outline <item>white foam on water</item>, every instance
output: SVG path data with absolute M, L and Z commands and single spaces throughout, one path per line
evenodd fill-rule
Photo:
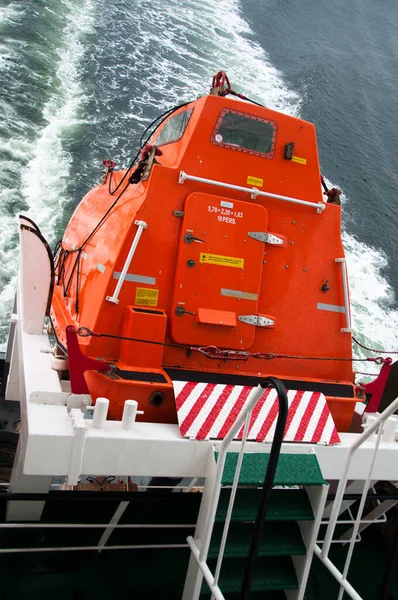
M 18 17 L 20 13 L 18 3 L 14 2 L 4 7 L 0 7 L 0 25 L 7 22 L 11 22 L 15 21 Z
M 119 49 L 120 62 L 107 72 L 107 85 L 102 106 L 106 109 L 106 94 L 110 99 L 118 90 L 131 92 L 130 112 L 125 114 L 112 114 L 115 123 L 132 123 L 140 132 L 148 121 L 147 105 L 155 107 L 158 114 L 173 105 L 206 92 L 210 86 L 210 77 L 219 70 L 226 70 L 234 89 L 272 108 L 298 116 L 301 100 L 296 93 L 288 89 L 281 74 L 273 67 L 263 49 L 254 39 L 254 34 L 242 16 L 239 0 L 167 0 L 138 0 L 134 2 L 104 3 L 101 9 L 103 24 L 111 26 L 114 19 L 124 19 L 126 26 L 126 39 L 114 38 L 111 43 Z M 69 22 L 64 33 L 66 44 L 59 57 L 58 75 L 60 87 L 45 108 L 46 125 L 32 150 L 32 158 L 23 175 L 23 194 L 29 205 L 29 216 L 38 222 L 49 239 L 53 241 L 55 220 L 66 199 L 66 187 L 70 172 L 71 157 L 62 148 L 62 138 L 68 126 L 79 121 L 79 108 L 84 97 L 79 79 L 79 61 L 84 50 L 79 37 L 93 26 L 93 2 L 86 0 L 78 9 L 68 0 L 63 1 L 70 10 Z M 344 231 L 343 238 L 346 250 L 351 292 L 353 327 L 356 334 L 367 345 L 398 349 L 398 312 L 392 309 L 393 293 L 381 270 L 387 265 L 387 259 L 383 253 L 366 245 Z M 4 323 L 7 314 L 4 310 L 4 299 L 8 299 L 8 306 L 13 294 L 13 282 L 0 294 L 0 323 Z M 130 82 L 139 75 L 143 92 L 138 96 Z M 374 371 L 373 364 L 359 363 L 359 371 Z M 15 252 L 10 257 L 10 270 L 17 271 Z M 7 218 L 6 227 L 15 230 L 15 223 Z M 356 348 L 356 356 L 361 357 L 368 354 Z M 343 204 L 350 201 L 343 196 Z M 126 153 L 130 145 L 126 140 Z
M 367 245 L 345 231 L 343 222 L 342 240 L 345 250 L 349 282 L 352 326 L 354 336 L 361 344 L 376 350 L 389 351 L 392 359 L 397 360 L 393 353 L 398 351 L 398 311 L 393 308 L 395 301 L 394 291 L 382 273 L 389 263 L 387 257 L 381 249 L 376 249 Z M 354 362 L 354 371 L 376 375 L 379 371 L 380 367 L 370 360 L 369 362 Z M 361 359 L 387 355 L 368 351 L 354 342 L 353 347 L 354 357 Z M 344 206 L 350 201 L 342 189 L 341 200 L 344 222 Z M 328 188 L 340 186 L 331 182 L 325 176 L 325 182 Z M 357 381 L 368 381 L 369 377 L 358 375 Z
M 86 0 L 80 7 L 76 7 L 72 2 L 64 1 L 69 10 L 68 23 L 63 33 L 66 41 L 65 46 L 60 49 L 57 76 L 60 86 L 44 107 L 43 115 L 47 124 L 36 142 L 32 158 L 22 174 L 22 192 L 29 206 L 28 216 L 38 223 L 50 243 L 55 239 L 54 223 L 66 199 L 66 190 L 72 158 L 63 148 L 62 141 L 67 134 L 69 128 L 81 123 L 78 112 L 84 98 L 79 76 L 79 63 L 84 51 L 81 39 L 82 34 L 92 31 L 93 21 L 93 0 Z
M 59 50 L 59 59 L 56 76 L 60 84 L 45 106 L 43 112 L 46 125 L 41 131 L 35 143 L 31 144 L 19 140 L 6 142 L 8 149 L 16 160 L 23 154 L 32 157 L 21 175 L 21 188 L 18 192 L 30 207 L 24 213 L 35 221 L 49 242 L 53 242 L 55 234 L 55 223 L 64 203 L 68 200 L 66 188 L 70 173 L 71 156 L 63 149 L 62 140 L 69 128 L 79 123 L 78 111 L 84 97 L 79 78 L 79 64 L 84 48 L 81 41 L 81 36 L 93 30 L 93 0 L 86 0 L 77 7 L 71 0 L 64 0 L 63 4 L 68 11 L 67 24 L 60 34 L 64 41 Z M 18 266 L 18 251 L 12 241 L 18 230 L 16 218 L 3 216 L 1 218 L 1 247 L 10 249 L 0 255 L 0 265 L 15 275 L 0 292 L 0 324 L 4 326 L 7 322 L 15 292 L 15 276 Z M 2 193 L 7 195 L 14 191 L 9 188 Z
M 130 58 L 139 63 L 145 60 L 145 54 L 149 51 L 153 57 L 153 72 L 147 80 L 148 100 L 154 91 L 163 93 L 165 106 L 172 99 L 179 103 L 182 96 L 187 99 L 209 89 L 211 76 L 219 70 L 227 70 L 231 81 L 237 91 L 244 91 L 255 99 L 273 108 L 293 114 L 297 112 L 300 102 L 299 97 L 287 88 L 280 74 L 271 64 L 261 46 L 252 39 L 253 33 L 245 20 L 241 16 L 239 3 L 235 0 L 204 0 L 200 3 L 196 0 L 187 0 L 182 3 L 178 0 L 170 0 L 166 3 L 162 0 L 154 0 L 149 3 L 144 0 L 139 0 L 135 3 L 133 19 L 138 20 L 134 37 L 134 50 Z M 144 29 L 144 23 L 150 23 L 150 33 Z

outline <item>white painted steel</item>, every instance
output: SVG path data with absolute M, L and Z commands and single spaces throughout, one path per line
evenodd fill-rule
M 237 469 L 241 467 L 246 439 L 250 422 L 251 411 L 263 395 L 264 389 L 259 386 L 252 389 L 242 409 L 233 425 L 222 442 L 220 448 L 217 464 L 211 478 L 207 478 L 205 487 L 206 499 L 206 505 L 202 502 L 195 537 L 200 538 L 200 546 L 198 546 L 192 537 L 187 539 L 192 551 L 191 558 L 195 559 L 211 589 L 213 599 L 218 600 L 218 593 L 223 597 L 217 585 L 217 581 L 212 575 L 206 564 L 221 488 L 222 476 L 228 449 L 233 439 L 245 422 L 245 429 L 243 438 L 239 448 L 239 455 L 231 495 L 236 493 L 236 489 L 239 477 L 236 473 Z M 184 591 L 183 599 L 196 600 L 200 594 L 200 585 L 201 581 L 194 563 L 190 560 Z M 217 579 L 219 574 L 233 506 L 230 501 L 228 509 L 227 521 L 224 528 L 222 541 L 221 556 L 217 563 Z
M 329 558 L 323 556 L 322 552 L 318 545 L 315 545 L 314 551 L 316 555 L 323 563 L 336 579 L 348 595 L 354 600 L 364 600 L 356 591 L 348 581 L 344 579 L 342 574 L 334 565 Z
M 345 332 L 352 333 L 351 324 L 351 317 L 349 297 L 348 286 L 347 274 L 346 259 L 344 258 L 336 258 L 335 261 L 337 263 L 341 263 L 342 269 L 342 278 L 343 286 L 344 302 L 346 323 L 346 327 L 341 329 L 341 332 Z
M 380 424 L 374 449 L 374 453 L 364 488 L 354 526 L 352 530 L 352 534 L 348 551 L 343 572 L 343 580 L 346 580 L 357 536 L 360 525 L 360 521 L 362 516 L 366 499 L 371 482 L 372 473 L 375 460 L 383 431 L 383 425 Z M 344 592 L 344 587 L 340 587 L 338 598 L 338 600 L 342 600 Z
M 209 568 L 204 560 L 200 560 L 200 552 L 193 538 L 190 535 L 187 539 L 188 544 L 191 550 L 191 552 L 195 558 L 204 576 L 212 594 L 212 597 L 216 600 L 225 600 L 225 598 L 217 584 L 214 583 L 214 579 L 212 574 Z
M 22 436 L 19 439 L 9 487 L 9 492 L 14 493 L 47 493 L 50 489 L 52 478 L 47 476 L 34 476 L 25 474 L 23 470 L 25 454 L 25 447 Z M 7 502 L 6 518 L 7 522 L 14 521 L 39 521 L 45 505 L 45 501 L 30 501 L 11 501 Z
M 106 300 L 113 303 L 118 304 L 119 300 L 118 299 L 119 294 L 122 287 L 128 271 L 131 262 L 134 255 L 143 231 L 143 230 L 147 228 L 147 223 L 144 221 L 136 220 L 134 224 L 138 226 L 134 239 L 132 243 L 127 257 L 119 278 L 114 292 L 112 296 L 107 296 Z
M 10 363 L 5 394 L 5 399 L 8 401 L 19 401 L 20 397 L 20 364 L 18 336 L 18 332 L 17 330 L 20 326 L 17 315 L 15 315 L 16 318 L 11 325 L 9 334 L 10 336 L 7 349 L 6 360 L 7 362 L 7 357 Z
M 217 464 L 215 460 L 214 451 L 212 447 L 209 452 L 208 462 L 205 481 L 194 537 L 197 546 L 200 547 L 203 536 L 205 530 L 207 515 L 211 505 L 213 489 L 217 474 Z M 203 574 L 199 567 L 196 559 L 193 553 L 190 553 L 189 563 L 185 581 L 182 600 L 197 600 L 200 596 L 203 579 Z
M 92 427 L 95 429 L 101 429 L 105 427 L 109 405 L 109 399 L 101 397 L 97 398 L 94 409 L 92 423 Z
M 381 414 L 362 434 L 358 436 L 349 448 L 344 467 L 340 479 L 328 527 L 326 532 L 325 539 L 322 550 L 322 555 L 325 559 L 328 555 L 336 524 L 348 477 L 351 461 L 353 456 L 360 446 L 369 439 L 380 426 L 380 431 L 376 443 L 378 449 L 380 442 L 380 438 L 382 431 L 383 425 L 387 418 L 397 410 L 398 406 L 398 397 Z M 373 449 L 370 469 L 368 464 L 366 481 L 369 479 L 369 471 L 373 472 L 377 454 L 377 450 L 372 443 Z M 396 452 L 397 446 L 385 442 L 386 445 L 391 445 Z M 374 479 L 383 479 L 379 477 L 374 472 Z M 395 476 L 390 479 L 395 480 Z
M 67 410 L 70 411 L 75 408 L 75 409 L 79 409 L 84 412 L 87 408 L 87 407 L 91 406 L 92 402 L 91 396 L 88 394 L 70 394 L 66 402 Z
M 200 561 L 206 561 L 209 548 L 219 499 L 220 494 L 222 477 L 228 448 L 233 439 L 240 430 L 245 421 L 247 416 L 252 410 L 264 393 L 264 389 L 260 386 L 252 389 L 244 405 L 235 422 L 221 444 L 217 464 L 217 472 L 214 484 L 210 509 L 207 516 L 205 530 L 201 544 L 200 553 L 199 557 Z M 244 442 L 240 443 L 241 453 L 244 449 Z
M 20 315 L 22 322 L 22 327 L 24 332 L 34 334 L 42 334 L 51 282 L 51 268 L 50 259 L 42 240 L 34 233 L 26 229 L 20 228 L 20 267 L 21 289 L 21 302 L 23 306 L 23 310 Z M 22 218 L 21 223 L 27 225 Z M 27 226 L 32 227 L 32 223 Z
M 326 204 L 322 202 L 318 203 L 311 202 L 295 198 L 262 191 L 255 187 L 249 188 L 215 180 L 189 175 L 182 170 L 179 175 L 179 183 L 183 184 L 186 180 L 213 185 L 219 187 L 240 191 L 251 194 L 252 199 L 254 199 L 258 196 L 268 197 L 288 202 L 302 205 L 317 209 L 317 212 L 321 212 L 326 208 Z
M 389 442 L 395 442 L 397 429 L 398 429 L 398 416 L 392 415 L 386 420 L 384 430 L 383 436 L 383 440 Z
M 234 503 L 239 480 L 239 478 L 244 456 L 244 448 L 247 438 L 249 430 L 252 411 L 247 413 L 241 446 L 241 450 L 239 454 L 229 501 L 226 518 L 225 520 L 222 537 L 219 550 L 214 577 L 214 583 L 218 585 L 218 581 L 220 573 L 227 539 Z M 212 595 L 210 600 L 215 600 L 214 595 Z
M 49 529 L 54 528 L 58 529 L 62 528 L 79 529 L 105 529 L 109 527 L 109 523 L 94 523 L 50 523 L 32 522 L 28 523 L 10 522 L 6 523 L 0 523 L 0 529 L 9 529 L 40 528 Z M 183 529 L 195 527 L 195 523 L 183 524 L 136 524 L 122 524 L 118 523 L 113 525 L 113 529 L 174 529 L 179 528 Z
M 121 426 L 123 430 L 129 431 L 133 429 L 136 419 L 136 414 L 144 414 L 144 411 L 138 411 L 138 402 L 134 400 L 126 400 L 123 411 Z
M 47 547 L 25 548 L 14 548 L 0 549 L 0 554 L 11 554 L 26 553 L 47 552 L 90 551 L 94 551 L 98 550 L 98 546 L 61 546 L 59 547 Z M 188 544 L 166 544 L 162 545 L 158 544 L 138 545 L 124 545 L 104 546 L 101 550 L 124 550 L 141 549 L 139 550 L 162 548 L 166 549 L 167 548 L 171 549 L 186 548 Z
M 298 590 L 287 593 L 287 600 L 303 600 L 305 593 L 312 562 L 313 558 L 314 550 L 329 489 L 328 485 L 320 486 L 309 486 L 305 488 L 309 499 L 314 516 L 314 521 L 300 521 L 298 522 L 304 544 L 306 548 L 306 554 L 302 556 L 292 556 L 292 560 L 294 565 L 299 586 Z
M 84 452 L 86 429 L 87 429 L 83 414 L 80 409 L 74 408 L 70 412 L 70 417 L 74 431 L 74 435 L 68 473 L 68 485 L 77 485 L 79 476 L 80 476 L 83 456 Z
M 98 552 L 100 553 L 104 548 L 107 542 L 125 511 L 129 505 L 129 501 L 122 501 L 120 503 L 111 519 L 110 523 L 101 537 L 98 543 Z
M 357 533 L 360 533 L 372 524 L 378 523 L 382 523 L 387 521 L 386 513 L 393 507 L 398 504 L 398 500 L 387 500 L 382 502 L 374 509 L 366 514 L 366 519 L 361 519 L 359 528 Z M 339 541 L 343 541 L 345 543 L 350 539 L 352 535 L 353 529 L 351 528 L 341 536 Z M 356 520 L 351 522 L 347 521 L 338 521 L 338 524 L 343 523 L 348 523 L 350 524 Z

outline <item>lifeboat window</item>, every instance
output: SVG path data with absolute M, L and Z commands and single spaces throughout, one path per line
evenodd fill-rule
M 212 134 L 211 141 L 215 144 L 230 149 L 266 158 L 272 158 L 274 153 L 277 126 L 276 122 L 226 108 L 222 110 Z
M 193 111 L 193 107 L 189 109 L 181 112 L 176 115 L 169 118 L 166 122 L 163 128 L 160 132 L 155 141 L 156 145 L 158 146 L 170 143 L 175 142 L 181 139 L 184 133 L 189 121 Z

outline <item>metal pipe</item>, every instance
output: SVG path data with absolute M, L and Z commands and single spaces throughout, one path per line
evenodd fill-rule
M 101 429 L 105 426 L 109 405 L 109 399 L 101 397 L 97 398 L 93 413 L 92 426 L 95 429 Z
M 209 587 L 213 597 L 217 600 L 226 600 L 220 589 L 218 585 L 214 583 L 214 578 L 209 568 L 204 560 L 200 560 L 200 553 L 194 539 L 191 536 L 187 538 L 187 541 L 192 553 L 198 564 Z
M 125 400 L 121 424 L 122 429 L 129 431 L 133 429 L 135 422 L 137 413 L 143 414 L 143 411 L 138 411 L 138 402 L 134 400 Z
M 214 482 L 212 496 L 210 502 L 210 508 L 206 520 L 204 529 L 205 533 L 201 541 L 200 556 L 200 561 L 206 561 L 211 539 L 216 513 L 220 494 L 222 477 L 226 458 L 227 450 L 232 440 L 242 427 L 247 415 L 251 411 L 263 394 L 263 387 L 259 386 L 252 389 L 245 404 L 231 428 L 221 444 L 220 451 L 218 457 L 216 477 Z
M 249 430 L 252 412 L 251 410 L 247 415 L 246 418 L 245 426 L 241 444 L 241 447 L 239 455 L 232 488 L 225 521 L 223 531 L 214 577 L 214 583 L 218 585 L 218 581 L 221 569 L 225 548 L 227 538 L 237 489 L 239 481 L 240 473 L 244 455 L 244 449 Z M 212 596 L 210 600 L 214 600 L 214 596 Z
M 285 429 L 288 412 L 288 399 L 286 390 L 282 382 L 275 378 L 269 377 L 264 380 L 261 385 L 265 387 L 273 386 L 277 392 L 279 405 L 279 412 L 267 468 L 264 480 L 262 494 L 257 514 L 246 567 L 241 588 L 241 600 L 248 600 L 250 595 L 250 590 L 254 572 L 255 563 L 257 558 L 259 547 L 263 532 L 265 519 L 279 457 Z
M 250 188 L 227 183 L 200 177 L 189 175 L 183 171 L 181 171 L 179 177 L 179 183 L 182 184 L 187 180 L 198 182 L 240 191 L 251 194 L 252 198 L 256 198 L 258 196 L 268 197 L 288 202 L 316 208 L 318 212 L 322 212 L 326 208 L 326 204 L 322 202 L 316 203 L 311 202 L 291 197 L 276 194 L 268 192 L 261 191 L 254 187 Z
M 118 297 L 126 276 L 129 267 L 132 259 L 134 255 L 143 231 L 147 226 L 147 222 L 137 220 L 133 223 L 138 226 L 134 239 L 131 246 L 127 257 L 122 270 L 114 292 L 112 296 L 106 296 L 106 300 L 112 302 L 116 304 L 119 302 Z
M 314 552 L 316 555 L 323 563 L 326 567 L 332 574 L 350 597 L 354 600 L 363 600 L 363 599 L 346 579 L 344 579 L 342 574 L 335 566 L 329 558 L 323 556 L 321 550 L 318 545 L 314 545 Z
M 77 523 L 73 524 L 65 523 L 43 523 L 39 522 L 15 523 L 6 522 L 8 523 L 0 523 L 0 529 L 23 529 L 27 528 L 46 529 L 61 529 L 65 528 L 88 529 L 96 528 L 101 529 L 105 529 L 109 527 L 110 523 L 95 524 L 89 523 Z M 170 528 L 174 529 L 179 528 L 183 529 L 190 528 L 195 528 L 196 524 L 195 523 L 185 524 L 124 524 L 117 523 L 119 524 L 112 525 L 112 528 L 129 529 L 166 529 Z
M 377 453 L 383 432 L 383 427 L 380 425 L 377 437 L 367 479 L 366 480 L 364 488 L 355 523 L 352 529 L 352 534 L 348 551 L 344 567 L 343 574 L 344 579 L 346 579 L 348 573 L 357 535 L 360 527 L 360 520 L 362 516 L 368 491 L 371 484 L 371 478 Z M 339 593 L 338 600 L 341 600 L 344 593 L 344 588 L 341 586 Z
M 0 554 L 45 552 L 58 552 L 81 551 L 98 551 L 98 546 L 66 546 L 64 547 L 47 547 L 25 548 L 14 548 L 0 549 Z M 170 548 L 169 549 L 185 548 L 189 545 L 185 543 L 183 544 L 170 544 L 158 545 L 154 544 L 142 545 L 125 545 L 105 546 L 100 549 L 102 550 L 115 550 L 138 549 Z
M 353 443 L 349 448 L 342 476 L 341 476 L 328 526 L 325 537 L 325 542 L 322 548 L 322 557 L 326 558 L 329 551 L 341 505 L 348 477 L 348 473 L 353 455 L 356 451 L 377 429 L 398 407 L 398 397 L 381 414 Z

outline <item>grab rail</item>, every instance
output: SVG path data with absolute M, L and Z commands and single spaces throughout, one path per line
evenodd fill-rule
M 182 184 L 187 180 L 198 182 L 240 191 L 251 194 L 251 198 L 254 199 L 258 196 L 268 197 L 288 202 L 316 208 L 318 213 L 324 212 L 326 205 L 324 202 L 315 203 L 287 196 L 276 194 L 269 192 L 261 191 L 255 187 L 249 188 L 215 180 L 200 177 L 187 174 L 183 171 L 180 171 L 179 178 L 179 183 Z
M 276 466 L 280 451 L 280 437 L 283 436 L 287 414 L 287 395 L 284 385 L 278 379 L 270 377 L 263 380 L 261 384 L 251 391 L 245 404 L 221 445 L 217 463 L 217 468 L 205 523 L 200 549 L 192 536 L 186 538 L 192 553 L 209 586 L 212 593 L 211 600 L 225 600 L 218 584 L 227 536 L 243 458 L 245 445 L 249 429 L 252 411 L 263 395 L 264 389 L 271 386 L 276 389 L 280 407 L 281 403 L 280 394 L 283 398 L 282 415 L 278 416 L 276 433 L 272 444 L 269 462 L 264 482 L 265 487 L 256 520 L 256 525 L 262 511 L 266 511 L 271 490 Z M 244 423 L 244 430 L 228 507 L 214 577 L 212 575 L 206 562 L 211 540 L 221 489 L 221 485 L 228 447 Z M 258 542 L 256 533 L 261 535 L 260 527 L 255 525 L 252 554 L 258 551 Z M 249 561 L 248 567 L 252 570 L 247 572 L 245 586 L 250 588 L 253 567 Z
M 315 552 L 327 568 L 335 577 L 341 586 L 338 600 L 342 598 L 344 591 L 346 591 L 352 599 L 356 600 L 360 597 L 347 580 L 347 576 L 355 544 L 355 540 L 357 535 L 371 481 L 373 469 L 383 430 L 384 423 L 398 408 L 398 398 L 396 398 L 355 441 L 349 448 L 342 476 L 338 486 L 328 527 L 327 528 L 323 545 L 322 550 L 316 545 Z M 379 428 L 374 446 L 373 454 L 357 514 L 356 518 L 356 522 L 352 530 L 352 534 L 344 567 L 343 573 L 340 573 L 330 560 L 328 556 L 334 533 L 340 511 L 349 474 L 349 470 L 353 456 L 358 449 Z
M 341 263 L 342 269 L 342 278 L 344 298 L 344 303 L 346 324 L 346 328 L 341 328 L 340 332 L 345 332 L 352 333 L 351 324 L 350 304 L 349 299 L 348 284 L 346 260 L 345 258 L 336 258 L 335 261 L 337 263 Z

